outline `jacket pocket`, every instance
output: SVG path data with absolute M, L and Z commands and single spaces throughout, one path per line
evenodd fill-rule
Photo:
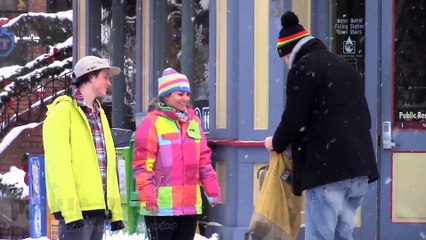
M 187 131 L 187 135 L 195 140 L 200 140 L 201 138 L 201 130 L 198 124 L 195 120 L 192 120 L 189 124 Z
M 196 140 L 200 140 L 201 138 L 201 136 L 200 132 L 195 130 L 196 129 L 189 128 L 187 131 L 188 136 Z

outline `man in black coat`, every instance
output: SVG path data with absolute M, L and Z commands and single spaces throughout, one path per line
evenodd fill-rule
M 360 206 L 367 191 L 368 183 L 377 180 L 379 176 L 372 140 L 370 133 L 371 121 L 366 99 L 365 100 L 362 75 L 349 63 L 330 52 L 320 40 L 311 36 L 299 23 L 298 17 L 294 13 L 289 11 L 282 16 L 281 21 L 283 27 L 279 35 L 277 46 L 279 55 L 286 64 L 289 70 L 287 78 L 286 103 L 282 118 L 273 136 L 265 139 L 265 149 L 282 153 L 290 144 L 293 158 L 293 190 L 296 195 L 301 195 L 302 191 L 306 189 L 305 230 L 305 240 L 330 240 L 352 240 L 356 209 Z

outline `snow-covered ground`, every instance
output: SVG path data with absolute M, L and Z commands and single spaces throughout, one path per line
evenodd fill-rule
M 0 174 L 0 179 L 3 184 L 15 185 L 16 187 L 23 188 L 22 198 L 28 196 L 28 187 L 24 181 L 25 172 L 23 170 L 13 166 L 10 169 L 10 171 L 4 174 Z M 128 235 L 125 231 L 118 231 L 117 233 L 106 230 L 103 240 L 148 240 L 144 233 L 138 234 Z M 215 233 L 209 238 L 207 238 L 198 234 L 197 233 L 193 240 L 219 240 L 219 235 Z M 24 240 L 50 240 L 43 236 L 42 238 L 27 238 Z M 1 192 L 0 195 L 1 197 Z
M 103 239 L 106 240 L 148 240 L 148 238 L 145 238 L 144 234 L 134 234 L 130 236 L 125 234 L 124 235 L 121 231 L 116 234 L 105 234 Z M 219 240 L 219 236 L 217 234 L 213 234 L 210 239 L 197 234 L 196 235 L 194 238 L 194 240 Z M 40 238 L 28 238 L 24 240 L 36 240 L 34 239 L 41 240 L 49 240 L 48 238 L 44 237 Z

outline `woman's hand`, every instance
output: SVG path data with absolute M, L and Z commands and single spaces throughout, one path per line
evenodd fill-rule
M 145 206 L 145 208 L 146 210 L 151 212 L 154 213 L 158 213 L 158 207 L 156 206 Z

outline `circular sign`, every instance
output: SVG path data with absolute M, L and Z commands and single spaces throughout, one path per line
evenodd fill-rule
M 15 38 L 14 34 L 8 31 L 8 28 L 4 28 L 0 27 L 0 57 L 5 57 L 9 55 L 12 51 L 14 47 L 15 43 Z

